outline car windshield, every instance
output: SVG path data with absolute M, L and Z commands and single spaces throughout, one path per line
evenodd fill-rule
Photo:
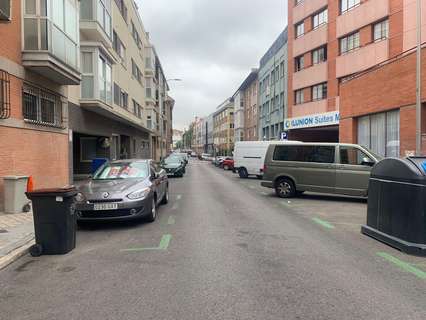
M 114 163 L 108 164 L 100 168 L 94 175 L 93 180 L 110 180 L 125 179 L 144 178 L 148 177 L 149 170 L 147 164 L 143 162 L 133 162 L 131 163 Z
M 174 157 L 169 157 L 164 160 L 163 163 L 166 164 L 181 164 L 182 159 L 181 158 L 177 156 L 172 156 Z

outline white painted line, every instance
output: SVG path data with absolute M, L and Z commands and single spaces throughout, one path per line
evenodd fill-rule
M 176 200 L 181 200 L 182 199 L 182 195 L 177 195 L 176 198 Z

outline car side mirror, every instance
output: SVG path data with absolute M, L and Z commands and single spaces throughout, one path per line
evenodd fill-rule
M 371 167 L 375 165 L 375 162 L 369 158 L 368 157 L 364 157 L 362 160 L 362 163 L 361 164 L 365 166 L 369 166 Z

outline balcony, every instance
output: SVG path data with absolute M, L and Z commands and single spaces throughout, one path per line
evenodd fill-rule
M 296 57 L 305 53 L 321 46 L 327 43 L 328 39 L 328 26 L 329 25 L 325 24 L 317 28 L 294 40 L 293 49 L 293 56 Z
M 337 57 L 336 62 L 336 77 L 339 78 L 353 74 L 370 68 L 377 64 L 381 63 L 389 59 L 389 40 L 383 40 L 378 42 L 370 44 L 361 48 L 343 55 Z
M 389 16 L 389 0 L 375 0 L 373 1 L 367 1 L 355 8 L 337 17 L 336 27 L 337 33 L 337 38 L 339 38 L 372 23 Z
M 328 66 L 327 62 L 322 62 L 324 63 L 317 64 L 302 70 L 293 74 L 293 90 L 296 90 L 308 87 L 320 83 L 327 82 L 328 74 Z
M 78 16 L 76 11 L 71 10 L 68 14 L 75 17 L 75 22 L 68 18 L 68 22 L 73 21 L 66 28 L 58 23 L 54 22 L 47 16 L 41 16 L 25 14 L 23 27 L 24 45 L 22 57 L 23 66 L 61 85 L 78 85 L 80 82 L 79 62 L 78 55 L 79 51 L 77 30 L 78 22 Z
M 80 10 L 80 25 L 81 41 L 94 42 L 101 42 L 107 48 L 112 48 L 112 39 L 111 10 L 111 1 L 105 1 L 106 5 L 103 4 L 101 0 L 85 0 L 81 1 Z
M 323 100 L 314 101 L 301 104 L 295 105 L 292 107 L 292 111 L 291 118 L 297 117 L 301 117 L 316 114 L 326 113 L 328 111 L 327 108 L 327 99 L 323 99 Z
M 294 23 L 298 22 L 302 20 L 328 5 L 328 0 L 316 0 L 314 1 L 310 0 L 306 0 L 301 3 L 293 8 L 293 21 Z

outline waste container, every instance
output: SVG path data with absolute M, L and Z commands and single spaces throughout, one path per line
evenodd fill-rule
M 92 160 L 91 169 L 91 173 L 92 175 L 104 164 L 109 160 L 105 158 L 96 158 Z
M 369 190 L 367 216 L 367 224 L 361 227 L 361 232 L 398 249 L 406 253 L 421 256 L 426 256 L 426 157 L 410 157 L 403 159 L 389 158 L 381 161 L 374 166 L 371 172 L 369 183 Z
M 29 202 L 25 195 L 26 190 L 27 186 L 28 176 L 3 176 L 4 182 L 4 197 L 5 213 L 20 213 L 24 211 L 24 208 Z
M 49 255 L 60 254 L 66 254 L 75 248 L 76 234 L 75 195 L 78 193 L 74 187 L 51 189 L 44 189 L 26 193 L 27 197 L 32 200 L 33 206 L 34 223 L 35 231 L 35 240 L 36 244 L 30 248 L 31 255 L 36 256 L 43 254 Z

